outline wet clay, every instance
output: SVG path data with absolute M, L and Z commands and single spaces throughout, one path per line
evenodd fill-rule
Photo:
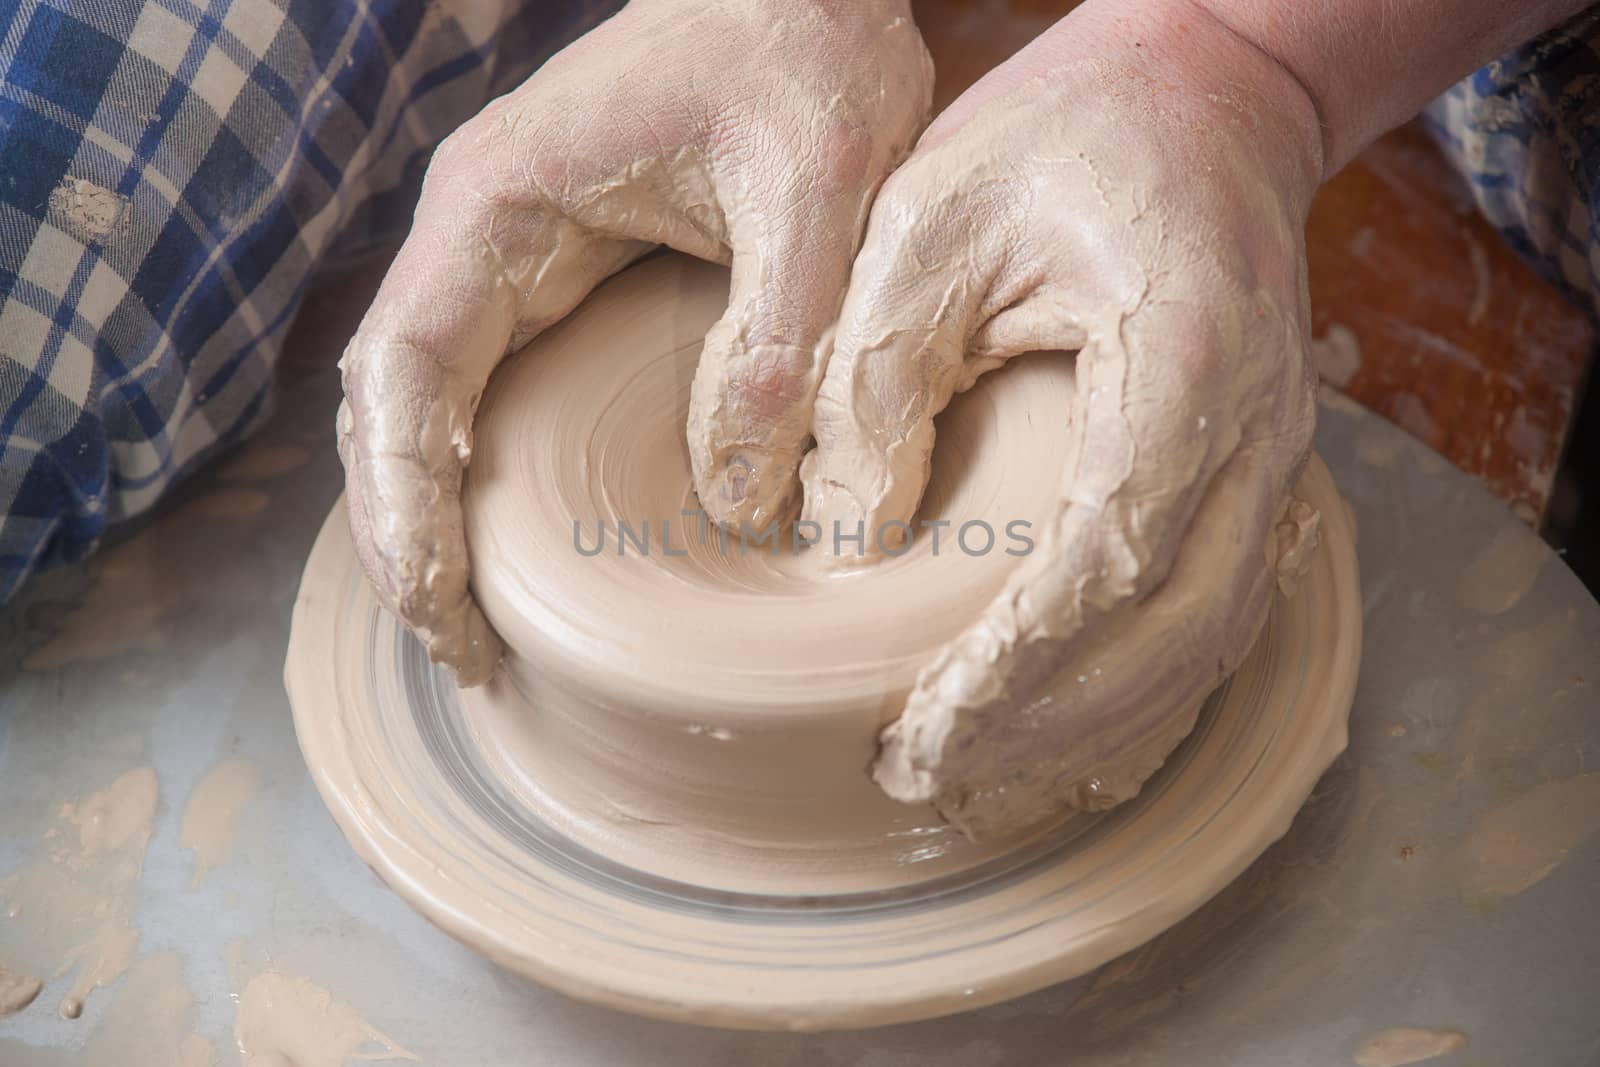
M 1600 772 L 1593 772 L 1542 783 L 1491 808 L 1480 819 L 1460 849 L 1462 890 L 1470 900 L 1486 902 L 1519 894 L 1543 880 L 1565 860 L 1568 853 L 1596 830 L 1594 813 L 1600 809 Z
M 42 988 L 42 984 L 38 978 L 28 975 L 15 973 L 0 965 L 0 1018 L 14 1014 L 26 1008 L 35 999 Z
M 1362 353 L 1359 340 L 1351 328 L 1341 323 L 1332 323 L 1322 338 L 1314 339 L 1310 347 L 1310 356 L 1320 378 L 1337 389 L 1346 389 L 1362 366 Z
M 1395 1067 L 1427 1061 L 1457 1051 L 1466 1045 L 1466 1037 L 1458 1031 L 1445 1031 L 1416 1028 L 1394 1028 L 1381 1031 L 1363 1044 L 1353 1058 L 1357 1067 Z
M 694 492 L 683 425 L 701 340 L 725 304 L 727 274 L 721 269 L 675 256 L 647 262 L 609 283 L 568 320 L 500 369 L 480 409 L 464 505 L 477 599 L 509 647 L 501 672 L 489 685 L 460 696 L 498 772 L 564 829 L 632 866 L 682 878 L 685 870 L 660 866 L 662 837 L 696 841 L 695 867 L 753 848 L 762 853 L 759 879 L 785 869 L 801 891 L 811 874 L 831 884 L 842 868 L 857 871 L 860 889 L 879 884 L 865 872 L 885 850 L 924 865 L 924 875 L 980 859 L 926 806 L 887 799 L 864 772 L 921 666 L 998 592 L 1019 558 L 1005 553 L 1007 522 L 1042 520 L 1057 481 L 1072 368 L 1064 357 L 1020 361 L 968 396 L 943 422 L 945 464 L 935 477 L 922 518 L 942 522 L 896 559 L 840 567 L 858 547 L 842 540 L 796 551 L 789 527 L 768 543 L 725 533 L 705 519 Z M 726 888 L 756 889 L 742 859 L 711 879 Z M 960 525 L 976 519 L 996 532 L 989 552 L 974 526 L 962 550 Z M 618 523 L 649 540 L 622 542 Z M 1019 453 L 1036 458 L 998 474 Z M 1033 416 L 1002 420 L 1012 408 Z
M 104 788 L 63 804 L 39 847 L 37 857 L 0 882 L 0 912 L 26 933 L 8 952 L 14 962 L 38 975 L 76 973 L 57 1010 L 66 1019 L 78 1018 L 90 993 L 117 980 L 133 961 L 140 935 L 131 920 L 132 892 L 141 878 L 160 793 L 156 775 L 148 766 L 125 771 Z
M 655 837 L 689 825 L 730 840 L 799 842 L 810 854 L 836 856 L 888 834 L 924 829 L 926 805 L 889 803 L 863 773 L 922 670 L 992 603 L 1052 520 L 1068 445 L 1074 366 L 1064 353 L 1038 353 L 987 376 L 941 418 L 939 457 L 909 546 L 885 546 L 875 530 L 852 542 L 845 531 L 753 528 L 739 535 L 709 525 L 698 505 L 682 428 L 702 339 L 726 304 L 726 271 L 680 257 L 663 257 L 629 270 L 497 372 L 478 412 L 464 502 L 474 596 L 508 647 L 502 670 L 488 686 L 461 696 L 502 774 L 553 808 L 564 830 L 614 846 L 642 825 Z M 1103 810 L 1131 796 L 1189 730 L 1204 692 L 1177 707 L 1163 699 L 1084 720 L 1057 762 L 1057 789 L 988 805 L 1006 814 L 998 826 L 977 826 L 962 803 L 939 811 L 969 836 L 996 839 L 1073 809 Z M 1160 679 L 1151 665 L 1108 657 L 1056 696 L 1065 703 L 1122 687 L 1130 674 Z M 1315 544 L 1316 512 L 1303 504 L 1284 523 L 1286 586 Z M 936 821 L 913 845 L 923 858 L 950 845 Z M 1118 638 L 1132 648 L 1154 618 Z M 1001 735 L 1026 719 L 1026 711 L 993 727 Z M 794 534 L 822 541 L 796 550 Z M 878 777 L 898 797 L 893 774 Z
M 1550 553 L 1538 536 L 1530 529 L 1519 524 L 1503 528 L 1478 554 L 1458 578 L 1456 593 L 1458 603 L 1471 610 L 1488 615 L 1499 615 L 1513 608 L 1532 587 Z
M 209 1067 L 218 1062 L 212 1042 L 194 1031 L 194 994 L 184 975 L 181 961 L 174 952 L 160 951 L 138 959 L 129 970 L 86 1045 L 83 1063 L 158 1067 Z
M 211 1041 L 195 1031 L 195 998 L 177 953 L 160 950 L 138 959 L 121 980 L 86 1040 L 75 1037 L 68 1047 L 38 1047 L 0 1039 L 0 1062 L 41 1067 L 215 1067 L 234 1062 L 218 1057 Z
M 334 998 L 329 991 L 305 979 L 268 970 L 253 977 L 239 994 L 234 1037 L 245 1067 L 340 1067 L 348 1061 L 417 1060 L 416 1056 L 367 1023 L 350 1006 Z
M 1070 360 L 1055 353 L 1024 357 L 987 376 L 940 416 L 941 449 L 919 519 L 948 522 L 937 552 L 931 536 L 916 536 L 909 551 L 860 568 L 834 565 L 811 548 L 724 541 L 697 510 L 682 423 L 699 348 L 726 295 L 720 269 L 664 257 L 619 277 L 499 371 L 481 406 L 464 504 L 475 594 L 510 650 L 488 685 L 463 691 L 385 611 L 359 565 L 341 504 L 318 536 L 297 599 L 285 675 L 302 750 L 319 790 L 360 855 L 411 903 L 464 942 L 506 966 L 580 996 L 696 1022 L 805 1028 L 875 1024 L 977 1007 L 1106 962 L 1188 913 L 1280 834 L 1343 740 L 1361 638 L 1351 531 L 1325 467 L 1313 460 L 1302 485 L 1321 522 L 1286 510 L 1282 539 L 1324 543 L 1275 562 L 1300 593 L 1276 599 L 1268 630 L 1180 761 L 1167 758 L 1195 718 L 1087 724 L 1081 753 L 1084 808 L 1139 792 L 1102 824 L 1087 815 L 1012 841 L 974 842 L 931 806 L 891 800 L 870 777 L 881 734 L 931 650 L 961 629 L 1018 566 L 1005 552 L 1005 524 L 1056 502 L 1061 413 L 1073 387 Z M 957 521 L 986 520 L 997 532 L 996 551 L 962 551 Z M 1090 688 L 1149 665 L 1108 661 L 1070 684 Z M 1162 789 L 1141 785 L 1160 766 Z M 616 520 L 632 528 L 620 550 Z
M 235 1006 L 233 1036 L 240 1058 L 222 1055 L 209 1038 L 196 1030 L 195 995 L 176 952 L 160 950 L 136 959 L 126 971 L 87 1039 L 76 1049 L 59 1052 L 0 1042 L 0 1061 L 11 1063 L 6 1054 L 14 1051 L 30 1063 L 112 1065 L 119 1067 L 209 1067 L 221 1063 L 252 1067 L 339 1067 L 355 1061 L 416 1060 L 415 1056 L 365 1021 L 354 1009 L 306 978 L 288 975 L 246 960 L 246 946 L 238 940 L 229 944 L 223 956 Z M 0 970 L 0 1004 L 6 994 L 5 973 Z
M 180 844 L 195 853 L 195 867 L 191 885 L 198 888 L 211 870 L 231 857 L 241 814 L 253 796 L 260 776 L 254 764 L 245 759 L 229 759 L 221 762 L 208 771 L 195 786 L 185 807 L 180 832 Z

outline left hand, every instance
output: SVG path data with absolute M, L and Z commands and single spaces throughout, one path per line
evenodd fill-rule
M 470 563 L 461 500 L 476 406 L 493 369 L 511 351 L 560 320 L 599 283 L 658 244 L 732 266 L 729 307 L 707 336 L 693 382 L 687 440 L 699 498 L 716 522 L 760 528 L 790 512 L 823 358 L 872 197 L 926 122 L 933 70 L 904 0 L 634 0 L 626 8 L 553 58 L 524 83 L 459 128 L 432 156 L 411 232 L 342 360 L 346 402 L 339 415 L 339 449 L 348 474 L 346 501 L 356 553 L 381 600 L 465 686 L 486 682 L 498 665 L 502 645 L 469 589 Z
M 802 466 L 808 520 L 873 530 L 914 515 L 929 475 L 934 416 L 960 391 L 1016 353 L 1077 349 L 1073 436 L 1058 508 L 1035 549 L 984 615 L 920 674 L 900 719 L 886 730 L 875 774 L 892 796 L 934 804 L 973 837 L 1008 832 L 1070 807 L 1102 807 L 1132 793 L 1187 731 L 1204 696 L 1239 664 L 1264 622 L 1274 583 L 1276 526 L 1311 446 L 1316 386 L 1307 358 L 1309 316 L 1303 226 L 1323 162 L 1314 108 L 1293 77 L 1266 55 L 1184 4 L 1127 18 L 1092 0 L 969 91 L 935 122 L 878 197 L 853 274 L 813 419 L 817 446 Z

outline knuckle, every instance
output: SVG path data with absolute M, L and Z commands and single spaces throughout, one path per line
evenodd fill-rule
M 461 125 L 435 147 L 425 175 L 425 188 L 442 184 L 450 185 L 469 180 L 480 171 L 486 150 L 477 126 L 484 116 L 481 114 Z
M 436 148 L 424 178 L 423 197 L 473 221 L 528 207 L 565 167 L 562 151 L 549 149 L 532 152 L 517 152 L 516 146 L 529 143 L 528 132 L 520 128 L 527 120 L 506 101 L 496 101 L 448 136 Z M 522 155 L 531 165 L 518 164 L 517 157 Z

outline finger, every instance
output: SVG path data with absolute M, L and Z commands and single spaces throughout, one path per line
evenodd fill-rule
M 774 174 L 763 178 L 756 199 L 766 206 L 761 212 L 736 213 L 730 225 L 733 254 L 728 310 L 708 333 L 693 385 L 688 432 L 695 481 L 700 500 L 713 519 L 732 528 L 746 522 L 757 529 L 794 518 L 798 508 L 797 465 L 811 434 L 811 412 L 870 198 L 888 161 L 865 132 L 839 128 L 828 134 L 822 152 L 810 154 L 798 167 L 825 171 L 814 180 Z
M 346 509 L 359 561 L 385 603 L 403 619 L 416 620 L 408 624 L 434 661 L 450 665 L 463 687 L 487 682 L 500 658 L 501 646 L 498 638 L 467 591 L 466 547 L 459 509 L 430 508 L 420 521 L 389 525 L 380 532 L 375 532 L 367 494 L 354 489 L 370 481 L 349 431 L 351 412 L 342 404 L 339 415 L 339 447 L 347 472 Z M 461 566 L 442 566 L 439 560 L 462 559 Z M 403 478 L 413 470 L 401 465 L 396 472 Z
M 1012 235 L 998 190 L 947 199 L 920 193 L 927 185 L 901 172 L 892 178 L 874 206 L 862 249 L 857 257 L 841 313 L 834 350 L 818 393 L 812 420 L 816 447 L 802 463 L 806 518 L 825 529 L 867 530 L 866 542 L 877 549 L 875 533 L 894 520 L 910 519 L 927 484 L 934 441 L 934 417 L 998 359 L 968 360 L 968 341 L 994 309 L 1002 247 Z
M 1098 339 L 1082 352 L 1062 505 L 1034 555 L 1021 565 L 984 616 L 920 676 L 901 719 L 887 734 L 878 775 L 896 795 L 933 797 L 981 834 L 1052 812 L 1071 801 L 1075 786 L 1113 766 L 1110 756 L 1147 736 L 1177 742 L 1183 720 L 1247 649 L 1265 610 L 1256 591 L 1269 573 L 1268 538 L 1308 450 L 1315 417 L 1314 386 L 1294 355 L 1305 346 L 1292 315 L 1242 296 L 1238 303 L 1204 312 L 1168 304 L 1132 316 L 1110 342 Z M 1244 343 L 1255 353 L 1284 352 L 1285 359 L 1215 365 Z M 1152 344 L 1168 354 L 1164 366 L 1152 358 Z
M 1190 730 L 1203 699 L 1243 661 L 1267 616 L 1279 559 L 1300 558 L 1292 538 L 1280 544 L 1272 531 L 1291 466 L 1278 441 L 1246 443 L 1229 459 L 1208 491 L 1166 580 L 1136 612 L 1121 612 L 1071 647 L 1047 638 L 1027 641 L 1014 652 L 1017 622 L 1010 604 L 1027 596 L 1032 576 L 1021 571 L 980 622 L 955 642 L 919 678 L 902 717 L 885 731 L 874 775 L 890 794 L 906 801 L 933 802 L 946 818 L 976 840 L 1003 837 L 1059 815 L 1064 809 L 1101 810 L 1133 795 Z M 993 679 L 992 657 L 1013 657 L 1004 681 L 977 700 L 971 678 Z M 1057 563 L 1046 554 L 1039 562 L 1048 569 Z M 1297 527 L 1314 534 L 1314 521 Z
M 552 211 L 534 192 L 498 185 L 491 168 L 475 177 L 462 160 L 464 140 L 444 145 L 425 185 L 414 226 L 341 362 L 346 399 L 339 432 L 347 469 L 347 504 L 362 564 L 386 603 L 424 640 L 433 659 L 453 667 L 463 685 L 485 681 L 498 659 L 499 645 L 468 592 L 468 561 L 459 503 L 463 469 L 470 458 L 472 418 L 488 376 L 509 349 L 572 308 L 594 285 L 650 246 L 593 232 Z
M 1314 388 L 1304 372 L 1304 343 L 1295 309 L 1279 307 L 1262 289 L 1254 293 L 1223 291 L 1206 307 L 1175 303 L 1142 304 L 1132 313 L 1090 325 L 1090 341 L 1079 354 L 1061 507 L 1047 533 L 1052 547 L 1048 567 L 1030 560 L 1030 587 L 1021 621 L 1025 631 L 1063 643 L 1125 606 L 1135 605 L 1164 581 L 1181 544 L 1195 532 L 1194 513 L 1216 473 L 1246 440 L 1273 440 L 1283 455 L 1282 472 L 1293 471 L 1305 458 L 1314 421 Z M 1002 676 L 1009 667 L 1003 658 L 996 666 Z

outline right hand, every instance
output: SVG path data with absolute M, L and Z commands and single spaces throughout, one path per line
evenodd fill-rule
M 763 525 L 792 515 L 799 505 L 795 472 L 810 430 L 812 404 L 868 210 L 881 182 L 909 151 L 930 112 L 933 70 L 905 0 L 634 0 L 622 12 L 556 56 L 518 89 L 495 101 L 439 146 L 427 174 L 413 228 L 341 362 L 346 398 L 337 422 L 350 522 L 359 559 L 382 599 L 465 686 L 486 681 L 500 657 L 499 641 L 471 597 L 460 496 L 478 398 L 497 362 L 572 310 L 599 282 L 659 244 L 733 267 L 729 307 L 708 335 L 693 387 L 688 440 L 697 492 L 709 515 L 721 523 Z
M 920 672 L 900 718 L 884 732 L 875 777 L 893 797 L 932 804 L 973 838 L 1005 836 L 1068 807 L 1102 807 L 1130 796 L 1190 728 L 1203 698 L 1242 662 L 1265 621 L 1279 568 L 1292 575 L 1309 526 L 1284 520 L 1315 429 L 1315 378 L 1306 359 L 1310 317 L 1304 227 L 1323 161 L 1315 108 L 1291 73 L 1186 0 L 1090 0 L 977 84 L 940 115 L 879 195 L 842 309 L 836 345 L 815 405 L 816 449 L 803 464 L 806 517 L 823 529 L 865 529 L 869 545 L 885 530 L 909 530 L 931 471 L 937 413 L 981 375 L 1028 351 L 1072 351 L 1076 386 L 1070 410 L 1033 409 L 1018 416 L 1061 419 L 1070 429 L 1065 455 L 1023 460 L 1063 463 L 1064 480 L 1033 551 L 983 613 Z

